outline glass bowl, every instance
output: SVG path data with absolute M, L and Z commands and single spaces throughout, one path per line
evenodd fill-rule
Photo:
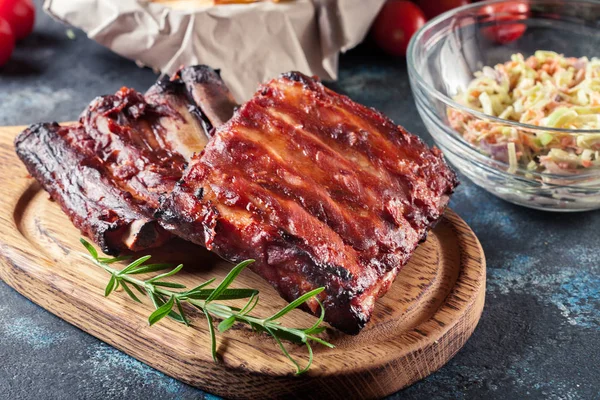
M 582 211 L 600 208 L 600 169 L 589 168 L 570 174 L 558 172 L 533 172 L 524 167 L 511 168 L 505 157 L 474 146 L 463 138 L 450 122 L 449 116 L 459 112 L 462 117 L 476 119 L 519 131 L 558 133 L 562 135 L 599 135 L 600 131 L 589 131 L 543 128 L 489 116 L 454 102 L 453 97 L 466 88 L 477 70 L 510 60 L 512 54 L 521 53 L 526 57 L 538 50 L 550 50 L 569 57 L 600 57 L 600 2 L 580 0 L 500 0 L 473 4 L 452 10 L 430 21 L 412 38 L 407 55 L 410 81 L 418 111 L 436 143 L 455 167 L 476 184 L 493 194 L 510 202 L 537 209 L 555 211 Z M 516 40 L 501 45 L 482 33 L 487 27 L 518 23 L 527 26 L 524 34 Z M 497 13 L 493 19 L 486 12 L 489 5 L 503 5 L 516 3 L 527 3 L 527 12 L 517 16 L 517 22 Z

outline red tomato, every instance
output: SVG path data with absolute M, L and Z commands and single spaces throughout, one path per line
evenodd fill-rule
M 4 65 L 9 59 L 14 49 L 15 45 L 15 38 L 11 27 L 9 23 L 4 19 L 0 17 L 0 66 Z
M 0 0 L 0 17 L 3 17 L 11 26 L 17 40 L 25 38 L 32 32 L 35 18 L 35 7 L 31 0 Z
M 523 35 L 527 28 L 526 24 L 518 23 L 506 23 L 506 21 L 517 21 L 526 19 L 529 11 L 529 7 L 527 3 L 518 0 L 501 4 L 493 4 L 485 6 L 481 9 L 480 14 L 485 16 L 481 21 L 485 23 L 496 22 L 496 24 L 482 29 L 483 34 L 490 40 L 502 44 L 508 43 L 518 39 Z
M 397 0 L 388 0 L 375 20 L 371 30 L 372 36 L 377 45 L 387 53 L 398 56 L 405 55 L 410 39 L 419 28 L 425 24 L 426 20 L 424 15 L 420 8 L 415 4 L 409 1 Z
M 470 4 L 471 0 L 418 0 L 417 3 L 424 13 L 427 18 L 431 19 L 441 14 L 454 8 Z

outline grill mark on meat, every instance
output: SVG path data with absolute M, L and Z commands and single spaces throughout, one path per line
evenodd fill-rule
M 358 333 L 370 317 L 375 300 L 386 292 L 395 277 L 429 229 L 440 217 L 457 182 L 454 174 L 444 162 L 439 151 L 429 149 L 420 141 L 381 115 L 327 89 L 317 82 L 298 73 L 289 73 L 264 85 L 250 101 L 242 106 L 228 123 L 218 129 L 202 154 L 195 156 L 174 191 L 161 199 L 162 223 L 167 229 L 188 240 L 205 245 L 224 258 L 234 262 L 249 258 L 257 260 L 251 268 L 270 282 L 286 300 L 291 300 L 316 287 L 326 286 L 320 297 L 326 309 L 326 321 L 347 333 Z M 318 312 L 318 303 L 312 302 L 305 307 L 314 313 Z M 367 132 L 359 139 L 351 134 L 359 129 Z
M 283 197 L 291 198 L 303 206 L 309 216 L 314 217 L 325 223 L 336 232 L 345 243 L 351 245 L 356 249 L 365 250 L 372 245 L 371 237 L 374 233 L 369 224 L 353 224 L 357 220 L 369 219 L 369 214 L 360 204 L 360 200 L 345 199 L 342 188 L 338 191 L 343 193 L 339 196 L 333 196 L 323 187 L 324 181 L 319 182 L 309 175 L 302 172 L 301 166 L 295 164 L 291 154 L 287 153 L 273 159 L 272 147 L 268 150 L 259 144 L 256 137 L 249 135 L 247 129 L 238 129 L 236 139 L 230 141 L 229 145 L 232 153 L 244 154 L 244 157 L 238 158 L 235 166 L 228 167 L 229 173 L 241 176 L 248 175 L 253 182 L 270 191 Z M 356 228 L 369 226 L 369 230 L 360 230 Z M 273 147 L 277 146 L 275 141 L 269 140 Z M 232 190 L 239 189 L 235 186 Z
M 388 188 L 392 188 L 399 193 L 410 193 L 409 185 L 410 181 L 403 176 L 373 164 L 369 160 L 369 156 L 373 159 L 372 153 L 368 156 L 362 153 L 355 151 L 348 145 L 328 136 L 324 137 L 316 137 L 312 135 L 306 130 L 298 127 L 305 124 L 300 121 L 294 122 L 289 120 L 294 117 L 272 110 L 276 110 L 274 105 L 269 105 L 264 111 L 279 116 L 285 115 L 284 121 L 296 129 L 290 134 L 301 133 L 298 143 L 309 140 L 314 140 L 317 146 L 321 145 L 323 150 L 322 155 L 337 154 L 340 152 L 347 154 L 349 163 L 338 157 L 330 165 L 349 165 L 345 172 L 354 170 L 356 175 L 370 174 L 370 177 L 360 176 L 364 179 L 353 179 L 353 182 L 364 182 L 365 192 L 370 194 L 374 191 L 384 191 Z M 407 223 L 414 227 L 418 226 L 412 218 L 404 219 L 399 219 L 397 214 L 395 218 L 390 218 L 390 222 L 400 225 Z M 361 204 L 376 208 L 377 202 L 368 200 L 363 197 Z M 402 205 L 406 205 L 408 201 L 406 198 L 395 198 L 387 201 L 397 203 L 400 201 Z M 319 160 L 316 156 L 313 159 L 315 165 L 324 164 L 324 160 Z M 319 125 L 313 124 L 309 127 L 313 131 L 319 131 Z M 389 214 L 385 206 L 381 208 L 382 213 Z M 321 169 L 331 172 L 332 168 L 326 166 Z M 289 104 L 283 104 L 281 108 L 286 109 L 290 108 Z M 347 192 L 337 197 L 344 199 L 347 194 Z M 336 198 L 336 193 L 332 191 L 331 195 Z M 354 165 L 350 162 L 358 163 L 359 166 Z M 370 196 L 371 200 L 375 196 Z M 273 123 L 281 122 L 281 120 Z
M 338 140 L 329 140 L 329 137 L 323 138 L 313 134 L 309 130 L 305 129 L 303 121 L 294 120 L 292 115 L 286 114 L 284 112 L 289 112 L 290 107 L 284 104 L 276 109 L 273 107 L 263 107 L 277 119 L 273 122 L 278 123 L 287 124 L 295 129 L 292 133 L 300 136 L 297 141 L 298 143 L 309 140 L 313 142 L 317 148 L 321 149 L 324 153 L 331 157 L 337 157 L 336 162 L 341 162 L 345 165 L 350 166 L 354 168 L 358 165 L 357 173 L 369 174 L 375 183 L 380 186 L 396 184 L 390 178 L 386 171 L 376 170 L 367 156 L 355 151 L 353 152 L 351 146 L 343 146 Z M 340 150 L 347 152 L 347 157 L 343 159 L 337 155 Z M 315 157 L 314 161 L 320 161 Z
M 274 134 L 270 136 L 270 140 L 288 143 L 287 147 L 282 145 L 276 146 L 283 151 L 286 151 L 288 156 L 286 162 L 294 163 L 294 159 L 289 156 L 291 152 L 302 151 L 302 155 L 309 159 L 311 167 L 318 167 L 322 173 L 318 176 L 313 175 L 308 178 L 315 178 L 315 183 L 332 187 L 331 175 L 332 167 L 343 167 L 344 174 L 352 179 L 357 185 L 356 190 L 346 190 L 342 185 L 335 185 L 335 189 L 330 191 L 330 195 L 340 201 L 344 201 L 349 205 L 355 206 L 358 202 L 362 208 L 369 205 L 373 206 L 375 201 L 374 196 L 369 185 L 357 176 L 368 173 L 370 178 L 367 182 L 371 181 L 376 186 L 383 186 L 386 178 L 380 174 L 366 172 L 362 169 L 356 169 L 356 165 L 346 158 L 341 157 L 336 149 L 330 144 L 326 143 L 319 138 L 294 124 L 287 122 L 285 117 L 276 108 L 263 108 L 252 110 L 253 105 L 249 105 L 247 111 L 251 114 L 265 113 L 261 116 L 268 125 L 286 132 L 285 137 L 273 138 Z M 240 128 L 237 132 L 244 133 Z M 250 128 L 256 132 L 256 128 Z
M 300 112 L 292 107 L 293 97 L 288 94 L 289 84 L 283 83 L 276 86 L 277 94 L 273 96 L 265 107 L 282 109 L 298 125 L 303 126 L 305 130 L 316 133 L 320 139 L 337 150 L 355 156 L 361 167 L 366 168 L 376 176 L 379 170 L 379 179 L 386 179 L 385 171 L 395 173 L 397 178 L 412 173 L 421 160 L 412 160 L 405 155 L 402 149 L 396 149 L 396 145 L 405 146 L 410 144 L 410 140 L 416 141 L 423 146 L 417 138 L 409 138 L 403 129 L 399 129 L 387 122 L 376 119 L 372 121 L 373 125 L 367 132 L 365 121 L 361 120 L 338 104 L 348 105 L 344 98 L 336 101 L 324 101 L 319 95 L 310 109 Z M 352 102 L 349 106 L 352 112 L 359 112 L 363 119 L 365 107 Z M 329 129 L 321 129 L 320 120 L 334 121 Z M 401 134 L 391 135 L 385 135 L 380 131 L 384 129 L 392 129 Z M 327 91 L 322 85 L 317 85 L 319 93 Z M 388 178 L 385 183 L 392 184 L 393 180 Z M 368 113 L 370 121 L 374 119 Z M 366 109 L 372 113 L 374 110 Z
M 427 185 L 420 179 L 414 178 L 434 175 L 424 169 L 434 170 L 439 169 L 439 154 L 428 155 L 427 148 L 419 139 L 410 135 L 400 127 L 396 127 L 380 113 L 353 102 L 347 98 L 331 99 L 323 99 L 327 94 L 328 89 L 319 84 L 311 84 L 310 87 L 315 90 L 311 95 L 315 100 L 314 104 L 304 101 L 305 105 L 301 112 L 293 108 L 294 94 L 290 95 L 290 83 L 280 82 L 272 90 L 272 97 L 257 102 L 270 110 L 280 108 L 293 126 L 301 126 L 303 131 L 316 132 L 325 143 L 338 151 L 342 151 L 350 156 L 355 155 L 354 161 L 359 160 L 359 166 L 370 171 L 380 170 L 380 181 L 388 186 L 393 184 L 402 185 L 401 192 L 412 193 L 415 198 L 410 200 L 428 208 L 428 213 L 435 213 L 437 206 L 426 200 L 443 188 L 445 182 L 454 178 L 449 174 L 431 180 Z M 423 148 L 424 157 L 407 162 L 407 158 L 402 149 L 396 150 L 393 145 L 404 147 L 414 146 Z M 407 207 L 404 219 L 414 228 L 418 227 L 421 216 L 411 207 Z M 359 120 L 358 115 L 373 123 L 375 127 L 365 135 L 357 135 L 356 132 L 366 132 L 364 120 Z M 321 129 L 320 120 L 335 121 L 333 129 Z M 390 217 L 390 221 L 400 224 L 398 213 L 388 213 L 389 205 L 384 210 Z M 407 199 L 389 199 L 396 204 L 399 200 L 406 206 Z M 313 117 L 305 118 L 309 113 L 314 113 Z M 349 110 L 340 107 L 345 105 Z M 348 111 L 356 112 L 356 116 Z M 394 135 L 392 131 L 399 133 Z
M 341 250 L 345 246 L 340 237 L 329 229 L 327 225 L 317 220 L 308 213 L 297 203 L 261 187 L 247 180 L 236 179 L 235 186 L 244 189 L 236 194 L 236 202 L 232 203 L 220 192 L 215 192 L 213 188 L 214 202 L 220 215 L 224 216 L 235 212 L 236 209 L 246 209 L 247 204 L 251 203 L 258 209 L 262 209 L 261 222 L 294 237 L 303 238 L 302 242 L 295 243 L 301 248 L 308 248 L 317 249 L 314 253 L 319 254 L 319 265 L 329 265 L 356 264 L 348 260 L 356 257 L 355 252 L 327 252 L 320 254 L 319 248 L 331 246 Z M 211 198 L 208 193 L 205 198 Z M 298 243 L 302 243 L 301 247 Z
M 407 198 L 375 198 L 374 193 L 384 193 L 395 186 L 396 193 L 404 193 L 408 191 L 405 185 L 395 183 L 392 179 L 393 174 L 384 169 L 377 175 L 367 173 L 339 154 L 348 149 L 330 139 L 327 144 L 304 129 L 297 128 L 303 121 L 292 124 L 281 119 L 282 113 L 274 106 L 262 109 L 250 104 L 243 110 L 249 115 L 259 114 L 265 124 L 277 128 L 277 132 L 286 132 L 282 135 L 270 134 L 266 131 L 259 131 L 255 128 L 241 128 L 253 125 L 242 120 L 235 133 L 239 140 L 232 140 L 232 146 L 241 143 L 247 146 L 252 142 L 256 146 L 238 149 L 247 156 L 237 159 L 237 164 L 244 165 L 245 173 L 251 173 L 256 169 L 263 171 L 281 171 L 292 176 L 295 181 L 305 181 L 309 191 L 314 190 L 320 193 L 327 189 L 328 195 L 304 197 L 292 183 L 279 180 L 268 187 L 277 192 L 292 196 L 320 220 L 325 222 L 343 238 L 345 243 L 352 245 L 356 249 L 365 250 L 372 246 L 370 237 L 374 235 L 373 229 L 388 230 L 381 224 L 392 223 L 398 226 L 418 226 L 410 215 L 406 217 L 400 212 L 390 213 L 388 204 L 393 204 L 403 211 L 408 202 Z M 365 218 L 367 212 L 377 212 L 388 218 L 374 228 L 369 224 L 359 224 L 356 226 L 369 226 L 370 230 L 361 232 L 352 228 L 352 221 Z M 279 151 L 274 158 L 278 161 L 269 160 L 272 165 L 259 165 L 261 158 L 250 158 L 248 154 L 254 151 L 262 151 L 267 156 L 274 153 L 274 147 Z M 264 177 L 253 175 L 254 180 L 274 181 L 280 173 L 267 173 Z M 260 135 L 267 136 L 271 146 L 267 149 L 260 144 Z M 356 184 L 349 186 L 337 180 L 331 179 L 340 176 Z M 336 211 L 344 208 L 350 215 L 343 217 Z M 311 173 L 300 172 L 310 164 Z M 307 158 L 306 162 L 294 162 L 303 156 Z M 296 148 L 290 148 L 289 142 L 295 144 Z M 294 150 L 303 154 L 293 155 Z M 321 173 L 315 172 L 315 168 L 320 168 Z M 388 242 L 393 243 L 394 239 L 389 237 Z M 376 166 L 370 165 L 369 170 L 373 170 Z M 311 151 L 314 146 L 317 150 Z

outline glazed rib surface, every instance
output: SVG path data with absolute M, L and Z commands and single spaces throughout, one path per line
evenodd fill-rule
M 163 196 L 160 213 L 161 224 L 170 231 L 190 241 L 204 245 L 226 259 L 235 262 L 250 258 L 257 260 L 251 268 L 271 283 L 286 300 L 290 301 L 317 287 L 326 286 L 320 298 L 326 309 L 326 321 L 346 333 L 357 334 L 370 318 L 375 300 L 386 292 L 400 269 L 407 261 L 420 241 L 424 240 L 428 230 L 441 216 L 457 181 L 454 173 L 445 163 L 439 150 L 432 149 L 378 112 L 360 105 L 326 88 L 318 82 L 299 73 L 288 73 L 264 85 L 250 101 L 243 105 L 229 122 L 219 128 L 201 155 L 194 156 L 182 179 L 169 195 Z M 318 312 L 318 303 L 312 302 L 308 306 L 313 313 Z
M 159 205 L 159 196 L 170 192 L 180 178 L 192 155 L 202 150 L 208 140 L 208 129 L 212 130 L 212 122 L 200 110 L 211 105 L 195 103 L 191 90 L 208 91 L 221 80 L 217 72 L 205 66 L 192 67 L 185 80 L 181 76 L 185 69 L 171 78 L 162 79 L 149 90 L 145 96 L 131 89 L 123 88 L 114 95 L 97 97 L 83 112 L 78 124 L 62 127 L 55 123 L 34 125 L 19 135 L 15 142 L 17 152 L 29 171 L 61 206 L 63 210 L 80 230 L 95 241 L 107 254 L 116 254 L 124 250 L 136 251 L 163 244 L 171 235 L 159 226 L 153 216 Z M 216 94 L 214 98 L 206 97 L 202 101 L 219 101 Z M 226 96 L 219 85 L 220 95 Z
M 147 217 L 132 197 L 117 187 L 105 171 L 99 157 L 90 157 L 80 150 L 85 146 L 93 143 L 80 125 L 72 127 L 62 127 L 55 123 L 45 123 L 32 126 L 18 136 L 16 144 L 19 156 L 26 166 L 29 172 L 61 207 L 77 228 L 94 241 L 107 253 L 114 253 L 125 248 L 135 250 L 150 247 L 157 243 L 163 243 L 170 235 L 166 232 L 153 220 Z M 81 144 L 74 147 L 73 143 Z

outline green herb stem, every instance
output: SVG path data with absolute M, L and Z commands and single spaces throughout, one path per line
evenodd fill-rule
M 129 286 L 133 286 L 140 294 L 149 296 L 156 309 L 148 318 L 149 324 L 152 325 L 167 316 L 186 325 L 190 324 L 182 306 L 184 301 L 201 311 L 207 319 L 211 341 L 212 357 L 217 362 L 216 335 L 213 323 L 213 317 L 221 320 L 218 326 L 218 332 L 225 332 L 237 323 L 242 323 L 251 327 L 254 331 L 267 333 L 273 337 L 284 354 L 295 365 L 297 374 L 302 374 L 309 369 L 313 361 L 313 352 L 310 341 L 332 348 L 332 344 L 316 336 L 326 328 L 321 326 L 324 316 L 324 306 L 316 299 L 321 308 L 321 316 L 313 326 L 304 329 L 284 327 L 278 320 L 291 311 L 322 292 L 325 288 L 319 288 L 305 294 L 268 318 L 261 318 L 249 315 L 258 303 L 258 289 L 229 289 L 230 285 L 244 268 L 251 264 L 254 260 L 246 260 L 235 266 L 219 285 L 214 289 L 205 288 L 216 280 L 214 278 L 188 290 L 177 292 L 169 289 L 186 289 L 185 285 L 161 280 L 177 274 L 184 266 L 180 265 L 170 271 L 146 280 L 136 278 L 132 275 L 154 272 L 171 268 L 170 264 L 145 264 L 151 256 L 144 256 L 132 262 L 121 270 L 109 266 L 118 261 L 123 261 L 124 257 L 114 258 L 101 258 L 94 247 L 83 239 L 79 239 L 90 254 L 85 256 L 112 276 L 105 290 L 105 296 L 109 295 L 120 286 L 135 302 L 141 302 Z M 303 369 L 282 344 L 282 339 L 306 346 L 309 354 L 309 361 Z M 248 298 L 242 309 L 215 302 Z

